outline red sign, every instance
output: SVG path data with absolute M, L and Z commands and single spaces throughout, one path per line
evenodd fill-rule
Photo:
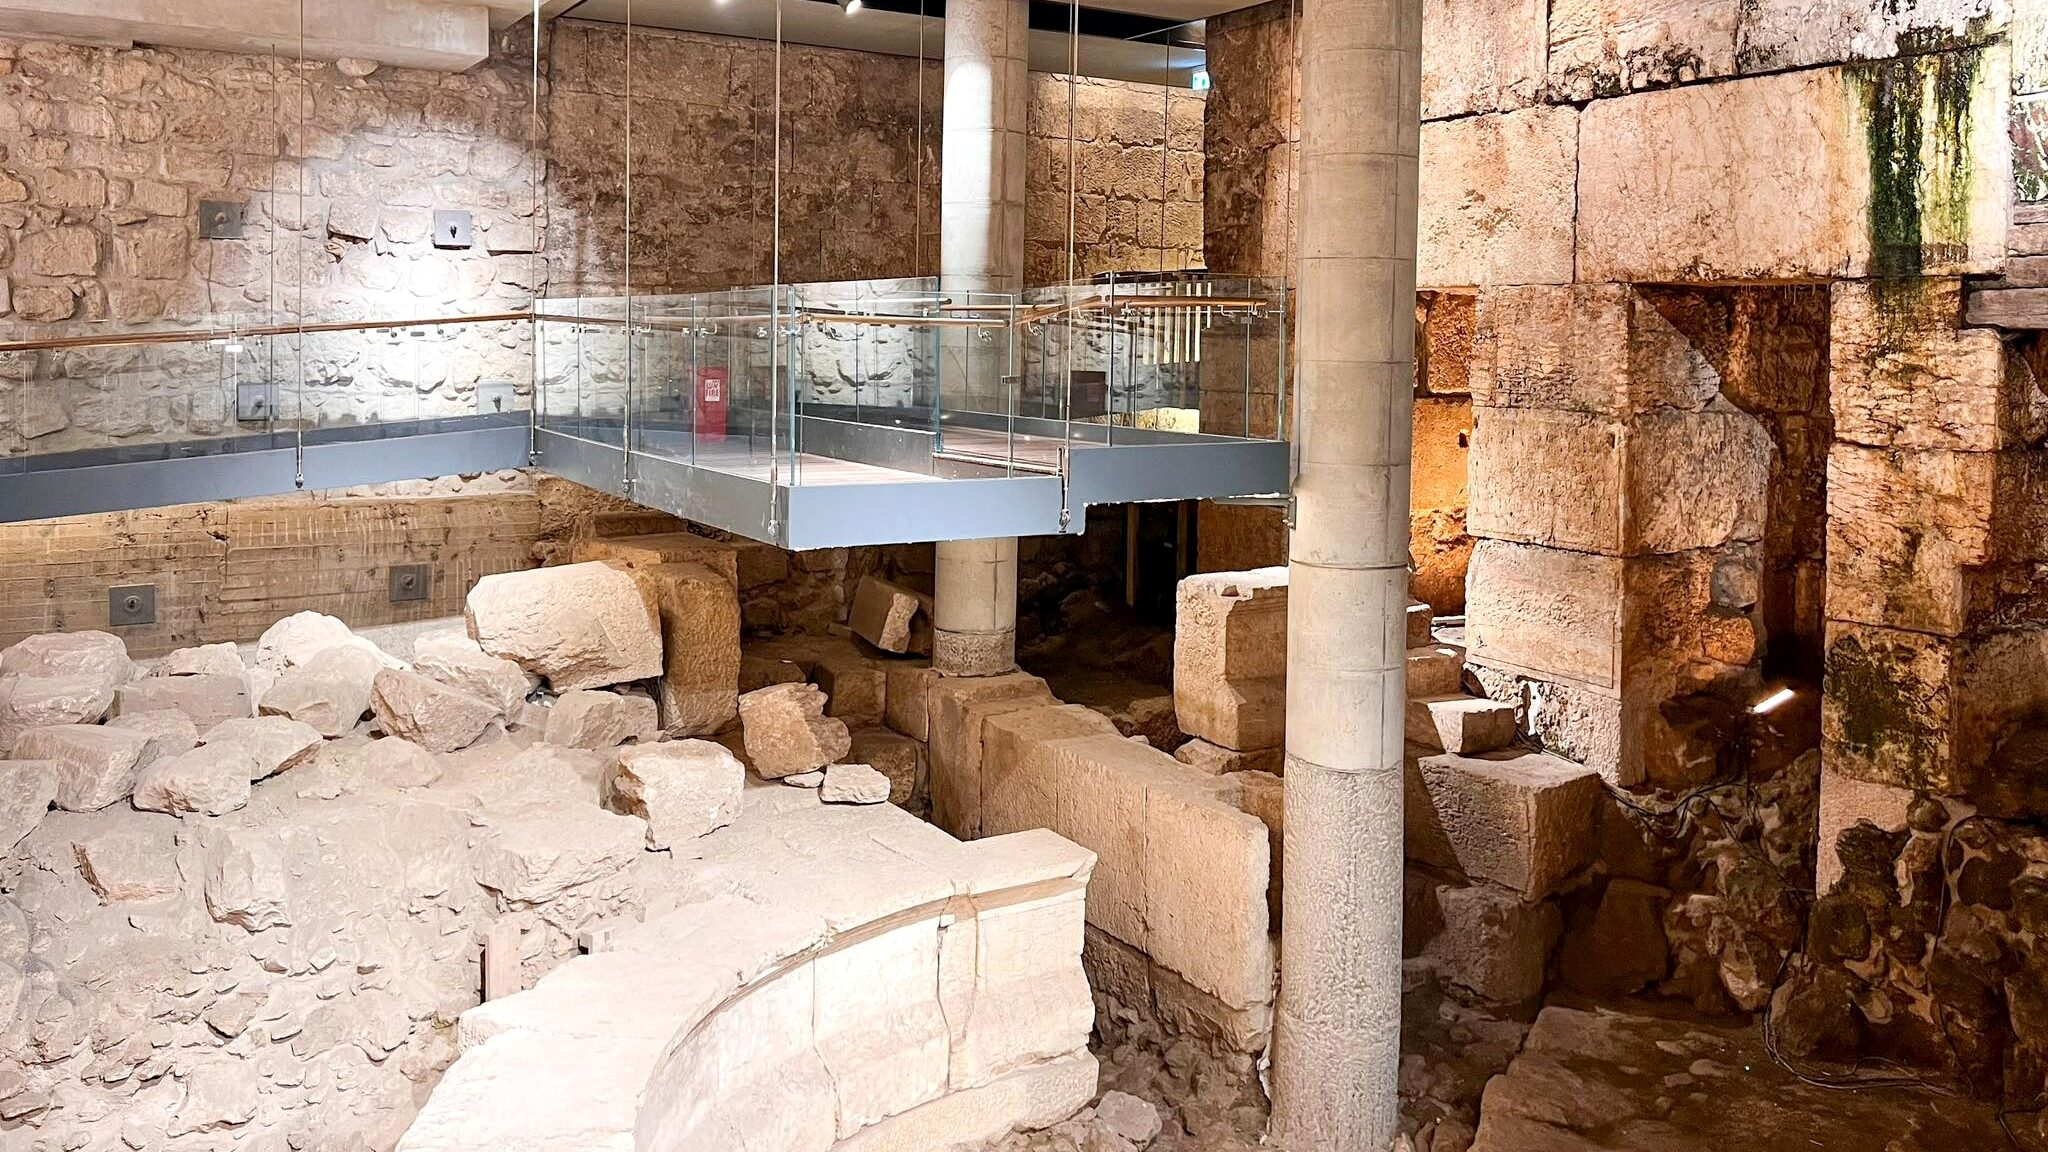
M 726 432 L 728 401 L 728 369 L 721 367 L 704 367 L 697 370 L 694 428 L 698 436 L 722 440 Z

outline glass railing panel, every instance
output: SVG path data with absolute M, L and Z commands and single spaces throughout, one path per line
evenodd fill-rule
M 535 302 L 535 345 L 541 360 L 536 371 L 542 392 L 536 418 L 546 430 L 617 447 L 623 447 L 628 383 L 628 338 L 625 297 L 616 295 L 554 296 Z

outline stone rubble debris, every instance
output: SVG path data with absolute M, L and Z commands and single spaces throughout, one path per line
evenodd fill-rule
M 501 715 L 493 703 L 412 671 L 387 669 L 379 672 L 374 681 L 371 704 L 379 725 L 391 736 L 412 741 L 431 752 L 451 752 L 472 745 Z
M 777 684 L 741 696 L 738 707 L 746 751 L 755 773 L 765 779 L 776 779 L 821 768 L 843 757 L 850 750 L 851 738 L 846 723 L 825 715 L 827 695 L 812 684 Z
M 638 693 L 601 690 L 576 690 L 563 693 L 557 698 L 546 719 L 543 738 L 547 743 L 589 749 L 605 749 L 632 742 L 646 742 L 658 739 L 662 733 L 657 705 L 651 697 Z
M 485 653 L 513 660 L 527 671 L 544 677 L 555 692 L 595 688 L 661 676 L 663 668 L 660 622 L 656 607 L 629 573 L 598 561 L 484 576 L 469 592 L 465 607 L 469 633 Z
M 652 849 L 672 848 L 732 823 L 738 812 L 747 772 L 736 756 L 718 744 L 693 739 L 638 745 L 621 750 L 616 767 L 607 783 L 607 804 L 612 810 L 642 818 L 647 824 L 647 846 Z
M 827 803 L 854 804 L 877 804 L 889 801 L 891 784 L 889 778 L 869 765 L 859 764 L 834 764 L 826 767 L 820 789 L 820 799 Z

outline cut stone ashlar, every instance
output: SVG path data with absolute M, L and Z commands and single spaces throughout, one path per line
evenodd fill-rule
M 594 562 L 486 575 L 470 590 L 465 611 L 470 635 L 486 653 L 513 660 L 528 671 L 544 677 L 556 692 L 601 687 L 660 676 L 663 670 L 660 622 L 655 603 L 628 571 Z

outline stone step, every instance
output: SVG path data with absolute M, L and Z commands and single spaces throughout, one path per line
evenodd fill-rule
M 1516 710 L 1513 704 L 1465 695 L 1447 695 L 1410 698 L 1407 711 L 1406 737 L 1410 743 L 1454 753 L 1473 754 L 1496 751 L 1508 747 L 1516 737 Z
M 1406 766 L 1405 847 L 1408 859 L 1459 871 L 1473 880 L 1488 880 L 1538 900 L 1590 863 L 1595 849 L 1595 811 L 1602 785 L 1598 774 L 1582 765 L 1549 754 L 1505 751 L 1476 754 L 1440 753 L 1410 745 Z
M 1429 604 L 1419 601 L 1411 601 L 1407 607 L 1406 624 L 1406 644 L 1408 648 L 1427 647 L 1433 642 L 1432 626 L 1434 618 L 1434 610 Z
M 1466 649 L 1455 645 L 1431 644 L 1409 648 L 1407 655 L 1407 692 L 1410 699 L 1460 694 Z

